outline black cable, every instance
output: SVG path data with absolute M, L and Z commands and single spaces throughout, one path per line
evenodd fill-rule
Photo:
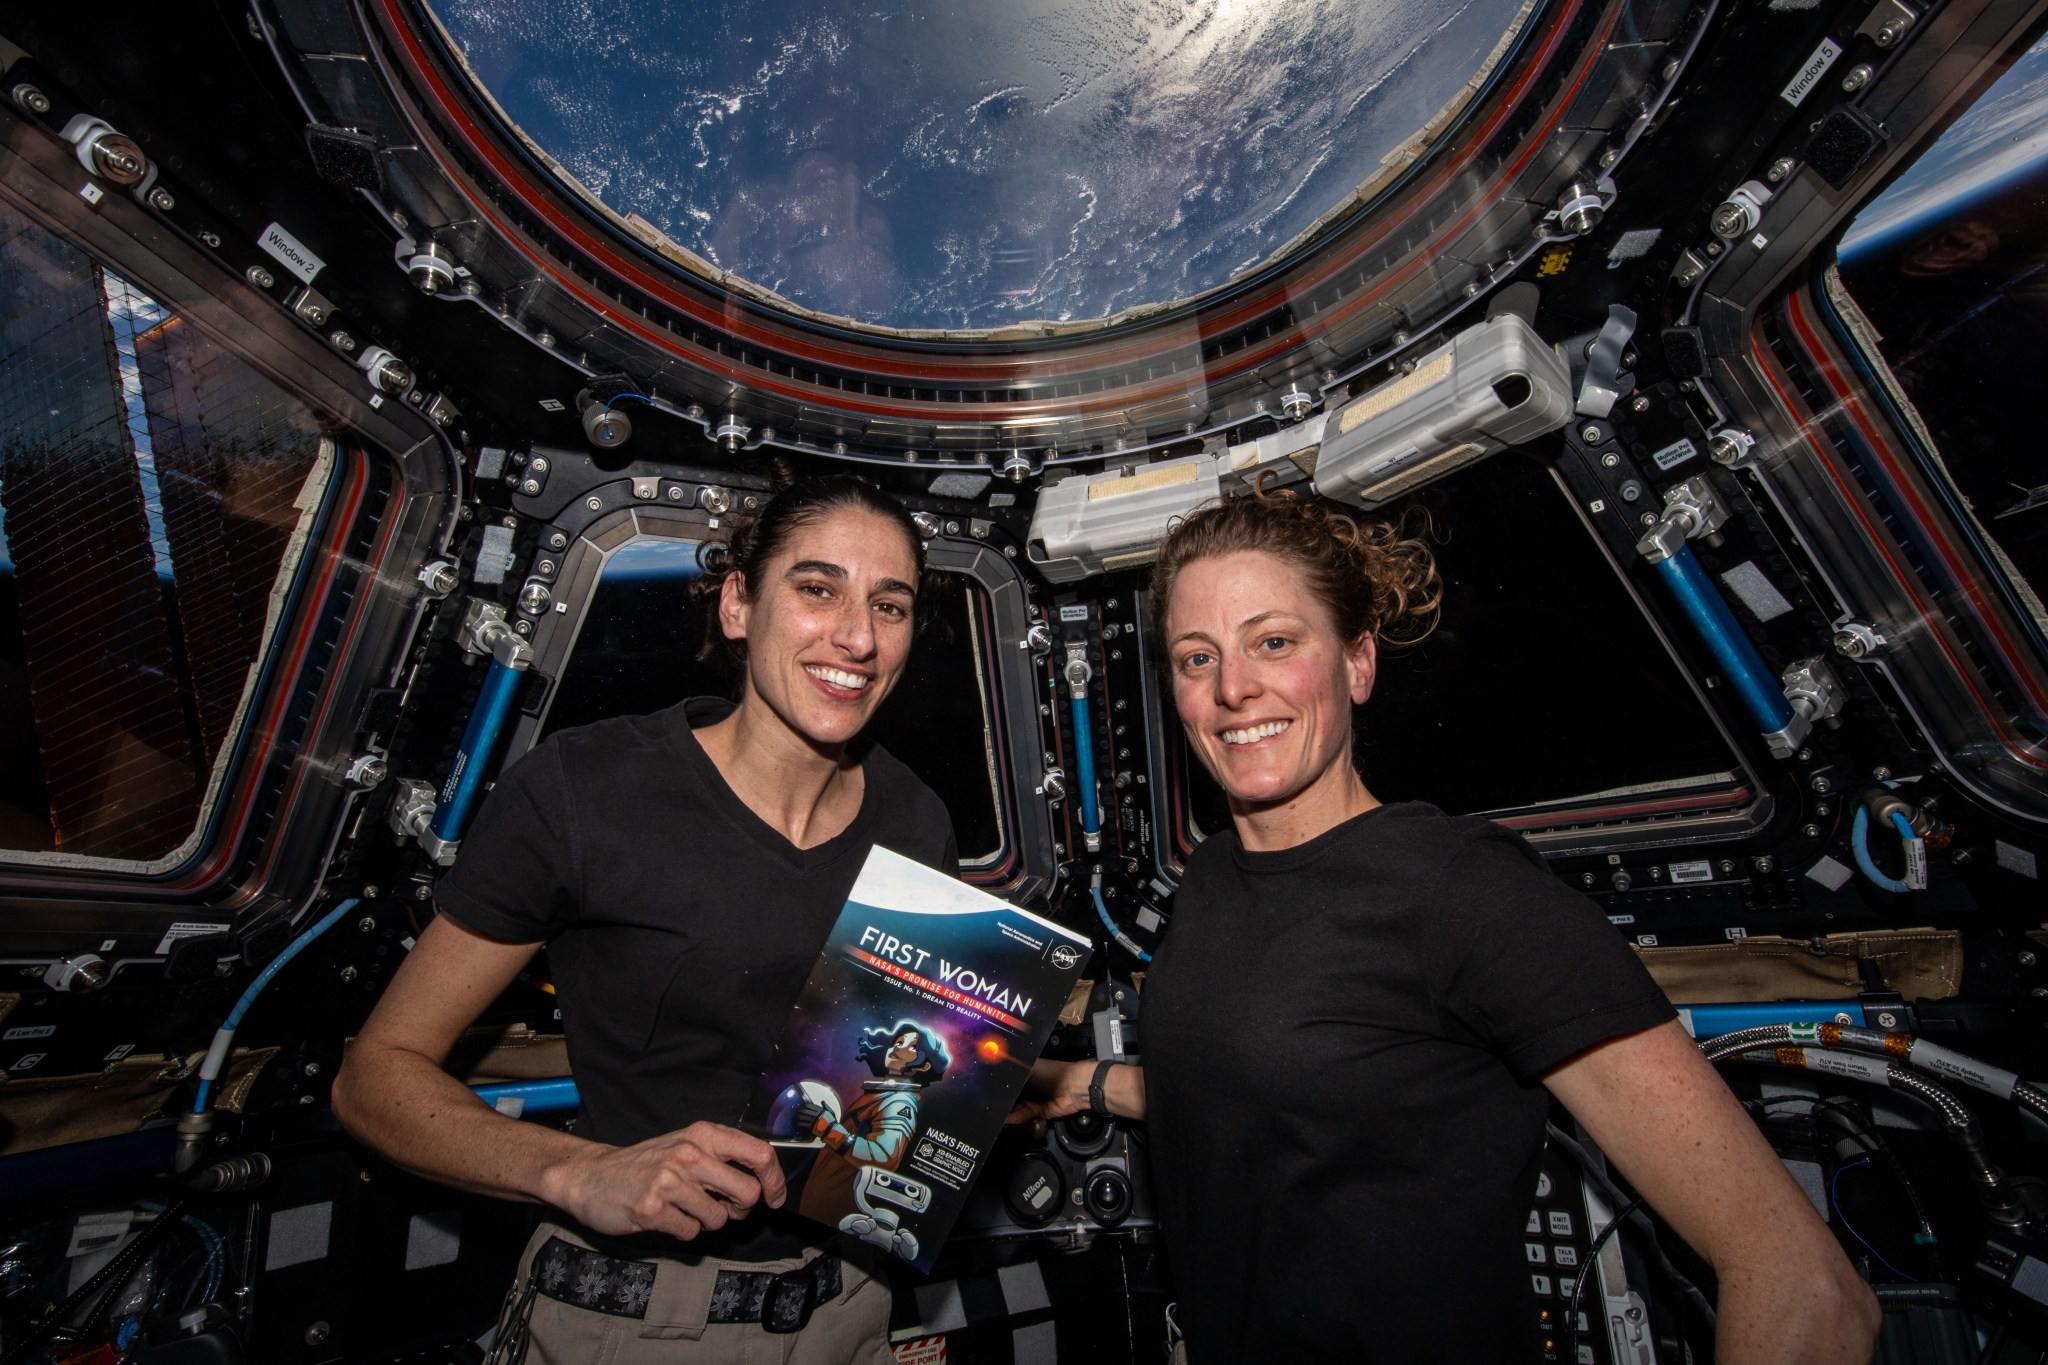
M 1947 1280 L 1947 1274 L 1938 1239 L 1916 1187 L 1872 1119 L 1858 1136 L 1866 1145 L 1866 1160 L 1881 1161 L 1905 1195 L 1916 1222 L 1915 1244 L 1926 1248 L 1935 1281 Z M 1860 1123 L 1862 1116 L 1846 1106 L 1846 1101 L 1837 1097 L 1816 1102 L 1815 1109 L 1844 1114 Z M 1849 1229 L 1861 1242 L 1862 1236 Z M 1844 1227 L 1849 1226 L 1844 1215 Z
M 1597 1273 L 1597 1259 L 1606 1243 L 1614 1234 L 1626 1218 L 1641 1208 L 1644 1202 L 1639 1195 L 1613 1216 L 1592 1243 L 1574 1284 L 1567 1315 L 1567 1344 L 1563 1357 L 1567 1362 L 1577 1359 L 1579 1309 L 1587 1281 Z
M 90 1296 L 111 1290 L 107 1285 L 108 1279 L 114 1279 L 116 1287 L 123 1282 L 145 1255 L 177 1225 L 185 1203 L 182 1197 L 175 1200 L 155 1222 L 136 1236 L 62 1303 L 29 1329 L 0 1359 L 0 1365 L 18 1365 L 27 1360 L 31 1350 L 41 1345 Z

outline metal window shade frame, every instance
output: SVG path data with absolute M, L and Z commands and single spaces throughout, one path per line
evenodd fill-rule
M 76 159 L 8 107 L 0 107 L 0 196 L 44 230 L 61 237 L 134 284 L 258 374 L 296 396 L 342 432 L 348 497 L 303 564 L 300 577 L 329 604 L 304 616 L 277 648 L 285 665 L 251 702 L 267 710 L 241 737 L 252 747 L 236 763 L 263 768 L 263 783 L 235 781 L 236 788 L 262 787 L 265 805 L 217 806 L 199 846 L 175 868 L 67 867 L 0 862 L 0 914 L 16 925 L 9 942 L 18 953 L 42 954 L 132 934 L 153 946 L 162 933 L 165 907 L 199 908 L 237 927 L 294 908 L 293 898 L 317 875 L 349 801 L 345 772 L 358 744 L 357 717 L 371 689 L 392 681 L 425 607 L 414 582 L 418 568 L 452 531 L 458 476 L 445 439 L 420 415 L 394 406 L 374 407 L 360 372 L 137 203 L 113 195 L 92 206 L 76 192 L 84 177 Z

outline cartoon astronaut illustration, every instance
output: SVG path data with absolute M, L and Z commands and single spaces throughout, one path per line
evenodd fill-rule
M 857 1043 L 858 1055 L 874 1076 L 862 1084 L 862 1092 L 840 1116 L 818 1098 L 808 1097 L 794 1112 L 796 1131 L 819 1139 L 824 1146 L 804 1183 L 798 1210 L 805 1215 L 893 1250 L 911 1234 L 899 1230 L 897 1215 L 870 1203 L 878 1187 L 923 1187 L 901 1176 L 881 1181 L 882 1173 L 896 1171 L 917 1128 L 920 1090 L 941 1080 L 952 1058 L 939 1034 L 909 1019 L 890 1027 L 866 1030 Z

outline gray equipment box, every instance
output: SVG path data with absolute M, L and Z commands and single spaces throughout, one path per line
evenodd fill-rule
M 1071 477 L 1044 489 L 1031 520 L 1027 549 L 1031 562 L 1053 583 L 1071 583 L 1091 575 L 1149 564 L 1174 519 L 1203 504 L 1220 501 L 1223 462 L 1209 455 L 1194 455 L 1082 477 Z
M 1506 313 L 1460 333 L 1451 342 L 1421 357 L 1412 371 L 1352 400 L 1328 418 L 1314 472 L 1316 490 L 1324 496 L 1373 509 L 1497 450 L 1561 428 L 1574 414 L 1569 367 L 1520 317 Z

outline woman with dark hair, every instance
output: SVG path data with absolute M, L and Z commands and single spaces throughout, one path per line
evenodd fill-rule
M 465 1189 L 548 1205 L 501 1319 L 495 1359 L 507 1362 L 702 1360 L 885 1361 L 889 1296 L 860 1249 L 782 1209 L 784 1184 L 773 1150 L 734 1125 L 870 848 L 879 845 L 950 872 L 957 864 L 949 817 L 938 797 L 860 733 L 906 667 L 923 573 L 923 542 L 903 508 L 861 480 L 839 474 L 791 485 L 708 556 L 700 586 L 742 668 L 737 703 L 699 697 L 650 716 L 621 717 L 554 734 L 508 768 L 464 840 L 460 861 L 436 889 L 438 917 L 428 926 L 352 1047 L 332 1093 L 337 1114 L 351 1133 L 409 1171 Z M 582 1107 L 574 1135 L 500 1116 L 441 1068 L 456 1040 L 545 944 Z
M 1226 793 L 1233 822 L 1192 854 L 1145 991 L 1144 1066 L 1040 1062 L 1022 1115 L 1056 1117 L 1085 1110 L 1149 1120 L 1156 1193 L 1191 1361 L 1531 1361 L 1563 1358 L 1567 1282 L 1589 1268 L 1554 1260 L 1544 1231 L 1528 1231 L 1550 1098 L 1561 1100 L 1628 1179 L 1718 1273 L 1720 1361 L 1867 1362 L 1878 1308 L 1789 1174 L 1679 1026 L 1661 992 L 1591 902 L 1563 887 L 1521 839 L 1481 818 L 1454 818 L 1421 803 L 1380 804 L 1353 763 L 1351 710 L 1371 695 L 1381 641 L 1416 640 L 1433 626 L 1441 593 L 1429 548 L 1396 527 L 1289 494 L 1259 494 L 1191 514 L 1164 542 L 1151 587 L 1152 613 L 1186 739 Z

